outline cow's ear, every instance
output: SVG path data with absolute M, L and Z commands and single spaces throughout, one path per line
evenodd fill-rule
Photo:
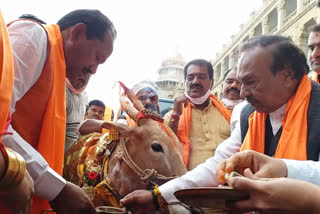
M 102 128 L 109 129 L 109 130 L 113 128 L 117 130 L 119 132 L 119 136 L 122 137 L 128 137 L 130 132 L 133 129 L 129 127 L 128 126 L 123 124 L 117 123 L 108 122 L 104 121 L 101 125 Z

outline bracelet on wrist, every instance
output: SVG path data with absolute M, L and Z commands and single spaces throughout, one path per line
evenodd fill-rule
M 166 203 L 162 197 L 160 192 L 158 188 L 158 186 L 155 186 L 153 190 L 150 192 L 152 192 L 153 202 L 154 206 L 156 210 L 162 209 L 163 210 L 167 210 L 167 206 Z
M 6 151 L 8 156 L 8 165 L 3 177 L 1 178 L 0 183 L 0 191 L 5 190 L 7 191 L 20 184 L 24 177 L 26 169 L 26 166 L 25 161 L 21 155 L 17 153 L 13 150 L 9 148 L 5 148 Z
M 180 115 L 172 113 L 171 116 L 171 120 L 169 121 L 173 122 L 178 121 L 180 119 Z
M 8 166 L 8 154 L 6 150 L 4 145 L 0 142 L 0 150 L 3 155 L 5 163 L 5 165 L 4 170 L 2 175 L 0 175 L 0 180 L 3 178 L 7 170 Z
M 155 210 L 159 210 L 160 207 L 158 201 L 157 197 L 154 191 L 155 190 L 151 190 L 152 194 L 153 204 L 155 208 Z

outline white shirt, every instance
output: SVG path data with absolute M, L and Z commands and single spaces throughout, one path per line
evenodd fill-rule
M 67 86 L 66 89 L 66 129 L 65 148 L 65 152 L 68 151 L 73 144 L 79 137 L 78 129 L 79 129 L 81 123 L 83 122 L 85 115 L 86 110 L 86 106 L 88 102 L 87 94 L 84 90 L 82 93 L 78 94 L 73 93 Z
M 232 111 L 232 113 L 230 121 L 230 128 L 231 134 L 234 129 L 235 129 L 236 125 L 240 120 L 241 113 L 242 109 L 249 103 L 245 100 L 240 103 L 236 105 L 235 106 Z
M 316 161 L 309 161 L 311 160 L 303 161 L 293 160 L 283 159 L 286 165 L 288 170 L 288 174 L 287 177 L 290 178 L 301 180 L 312 183 L 316 185 L 320 186 L 320 162 Z
M 173 194 L 175 191 L 186 188 L 201 187 L 207 187 L 218 186 L 218 182 L 216 176 L 216 168 L 221 161 L 231 157 L 234 154 L 240 151 L 241 143 L 241 137 L 240 122 L 238 122 L 235 128 L 230 137 L 220 144 L 217 148 L 214 156 L 206 160 L 206 161 L 184 175 L 176 179 L 170 181 L 160 186 L 159 189 L 166 202 L 169 203 L 177 202 L 178 201 Z M 273 133 L 276 134 L 276 133 L 282 125 L 282 121 L 286 106 L 286 104 L 275 111 L 269 114 L 272 127 L 273 127 Z M 240 113 L 238 116 L 240 117 Z M 240 121 L 240 119 L 237 120 Z
M 8 28 L 9 37 L 11 42 L 14 59 L 14 82 L 12 99 L 10 107 L 11 113 L 12 115 L 15 111 L 16 104 L 28 91 L 35 83 L 38 79 L 44 66 L 47 56 L 47 35 L 44 29 L 37 24 L 31 21 L 19 21 L 11 24 Z M 66 183 L 66 181 L 52 169 L 41 155 L 28 143 L 9 125 L 8 131 L 14 134 L 3 136 L 2 141 L 5 145 L 11 148 L 23 156 L 26 162 L 27 169 L 34 181 L 34 189 L 36 195 L 49 201 L 53 200 L 60 192 Z

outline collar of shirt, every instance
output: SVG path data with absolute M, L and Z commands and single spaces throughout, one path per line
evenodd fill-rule
M 209 107 L 213 105 L 210 99 L 209 100 L 209 104 L 202 110 L 200 110 L 200 109 L 196 107 L 196 105 L 191 102 L 190 101 L 191 108 L 192 108 L 199 111 L 204 111 L 208 109 Z
M 273 130 L 273 134 L 276 135 L 276 134 L 282 125 L 282 120 L 284 116 L 286 108 L 286 105 L 288 104 L 285 104 L 273 112 L 269 113 L 270 122 Z

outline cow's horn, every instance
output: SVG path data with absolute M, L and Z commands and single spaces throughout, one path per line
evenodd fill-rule
M 119 81 L 119 83 L 124 90 L 124 93 L 121 94 L 120 99 L 120 103 L 122 108 L 133 120 L 137 122 L 137 115 L 140 110 L 144 109 L 144 107 L 142 104 L 136 97 L 131 90 L 126 87 L 123 83 Z M 133 106 L 131 105 L 130 101 L 132 102 Z
M 130 102 L 126 95 L 123 92 L 120 97 L 120 103 L 122 108 L 129 116 L 131 118 L 135 121 L 137 121 L 137 120 L 136 117 L 137 119 L 138 110 L 133 107 Z
M 139 111 L 144 109 L 144 107 L 141 102 L 137 99 L 133 92 L 129 89 L 120 81 L 119 82 L 119 83 L 123 89 L 124 89 L 125 93 L 132 103 L 137 110 Z

